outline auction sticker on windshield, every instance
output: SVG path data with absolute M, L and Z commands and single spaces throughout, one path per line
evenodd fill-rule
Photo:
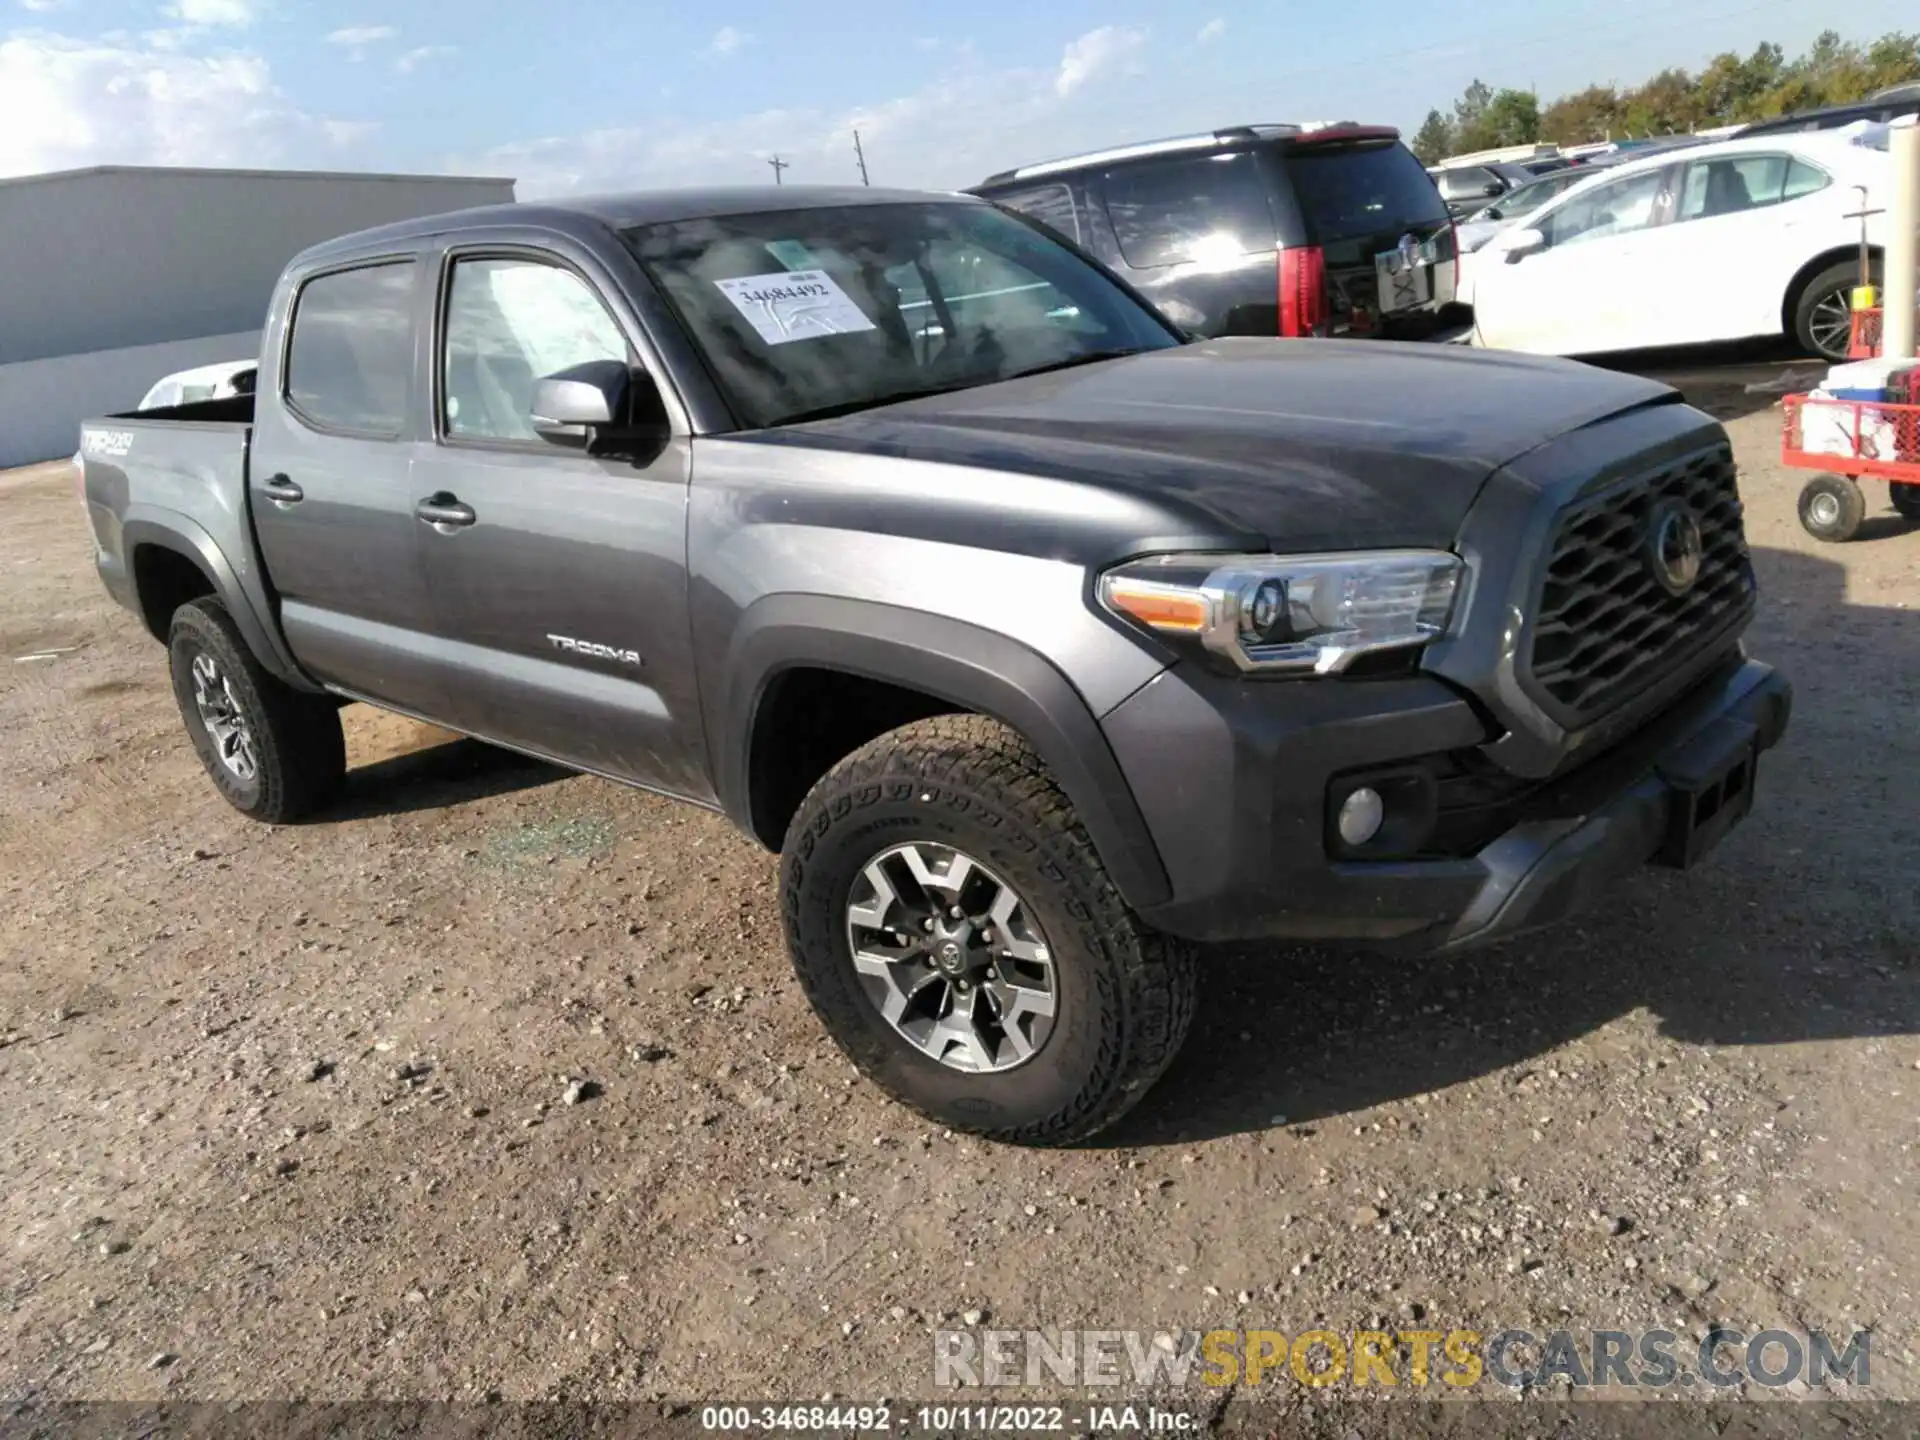
M 814 269 L 726 279 L 714 282 L 726 297 L 754 327 L 762 340 L 771 346 L 811 338 L 875 330 L 875 325 L 825 271 Z

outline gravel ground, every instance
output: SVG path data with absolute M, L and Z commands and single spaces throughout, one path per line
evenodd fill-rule
M 347 802 L 314 825 L 252 826 L 218 801 L 180 731 L 160 651 L 95 581 L 71 474 L 53 466 L 0 479 L 0 1238 L 0 1399 L 645 1399 L 931 1395 L 933 1331 L 948 1326 L 1387 1328 L 1827 1328 L 1872 1327 L 1873 1391 L 1915 1400 L 1919 1060 L 1920 538 L 1885 512 L 1853 546 L 1819 547 L 1793 521 L 1794 478 L 1775 464 L 1777 416 L 1734 386 L 1696 396 L 1730 418 L 1766 598 L 1751 644 L 1797 682 L 1795 726 L 1763 766 L 1758 809 L 1703 869 L 1637 876 L 1582 924 L 1445 965 L 1266 947 L 1211 955 L 1194 1035 L 1181 1061 L 1118 1133 L 1074 1152 L 1002 1149 L 932 1130 L 855 1078 L 805 1011 L 780 944 L 772 862 L 715 818 L 358 708 L 346 712 L 353 774 Z

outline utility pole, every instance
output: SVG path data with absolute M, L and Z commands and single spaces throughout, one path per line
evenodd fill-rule
M 870 183 L 859 131 L 855 129 L 853 133 L 857 160 L 863 186 L 869 186 Z
M 786 168 L 790 168 L 790 162 L 786 162 L 776 155 L 766 162 L 774 169 L 777 186 L 783 184 L 782 173 Z

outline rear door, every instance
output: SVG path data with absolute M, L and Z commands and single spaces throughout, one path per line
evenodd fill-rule
M 1408 149 L 1390 134 L 1353 135 L 1335 131 L 1320 139 L 1312 133 L 1275 147 L 1272 158 L 1279 171 L 1279 194 L 1295 214 L 1282 214 L 1282 228 L 1318 254 L 1326 289 L 1325 334 L 1415 339 L 1433 334 L 1447 305 L 1452 304 L 1457 275 L 1453 221 L 1432 179 Z
M 1674 219 L 1664 233 L 1662 266 L 1689 321 L 1684 339 L 1702 341 L 1739 338 L 1776 332 L 1781 326 L 1781 301 L 1795 275 L 1810 258 L 1857 237 L 1857 220 L 1847 220 L 1841 212 L 1862 209 L 1855 191 L 1831 191 L 1832 179 L 1823 170 L 1782 150 L 1695 159 L 1685 165 Z M 1712 284 L 1692 283 L 1700 276 L 1713 276 Z
M 289 646 L 308 673 L 358 696 L 426 716 L 436 715 L 442 698 L 426 648 L 432 625 L 409 486 L 416 310 L 423 287 L 417 258 L 409 253 L 301 277 L 278 354 L 263 356 L 261 377 L 273 399 L 257 405 L 248 476 L 250 507 L 258 542 Z
M 543 440 L 534 429 L 530 404 L 537 379 L 592 360 L 640 364 L 637 322 L 590 254 L 570 245 L 566 252 L 530 245 L 453 248 L 444 259 L 434 353 L 434 437 L 420 447 L 411 493 L 424 509 L 413 523 L 424 551 L 454 724 L 473 733 L 587 769 L 697 800 L 710 800 L 692 657 L 686 563 L 690 441 L 682 424 L 649 455 L 593 455 Z
M 1223 153 L 1153 157 L 1115 166 L 1088 181 L 1130 281 L 1174 323 L 1201 336 L 1277 334 L 1279 309 L 1275 262 L 1276 230 L 1268 195 L 1270 183 L 1254 150 Z

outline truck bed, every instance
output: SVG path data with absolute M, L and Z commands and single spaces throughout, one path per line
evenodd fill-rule
M 255 398 L 248 394 L 84 421 L 81 428 L 81 482 L 101 576 L 116 601 L 140 613 L 133 579 L 145 548 L 171 552 L 193 563 L 233 607 L 261 615 L 270 613 L 248 512 L 247 477 Z

